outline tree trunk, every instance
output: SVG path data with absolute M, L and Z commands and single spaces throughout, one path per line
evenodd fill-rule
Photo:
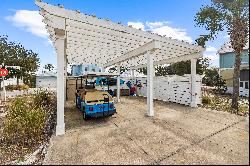
M 231 108 L 235 109 L 237 112 L 235 113 L 238 113 L 238 109 L 239 91 L 239 87 L 240 73 L 241 59 L 241 55 L 243 51 L 244 46 L 246 46 L 248 38 L 248 31 L 249 33 L 248 26 L 248 20 L 246 20 L 243 18 L 239 17 L 237 17 L 231 22 L 231 26 L 229 30 L 230 37 L 230 41 L 235 53 L 235 58 L 233 84 L 233 88 L 232 103 Z
M 240 73 L 241 57 L 241 52 L 235 52 L 236 56 L 235 57 L 235 64 L 234 68 L 233 81 L 233 94 L 232 103 L 231 107 L 237 111 L 238 114 L 238 108 L 239 92 L 239 87 Z

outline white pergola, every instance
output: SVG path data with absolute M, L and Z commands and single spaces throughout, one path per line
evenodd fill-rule
M 106 19 L 100 19 L 95 16 L 91 16 L 83 14 L 78 11 L 67 10 L 62 7 L 64 6 L 54 6 L 37 0 L 36 5 L 40 7 L 40 14 L 44 17 L 43 21 L 46 25 L 46 28 L 54 45 L 57 55 L 57 67 L 58 71 L 57 80 L 57 120 L 56 135 L 61 135 L 65 133 L 64 114 L 64 109 L 66 85 L 66 71 L 68 63 L 77 64 L 85 63 L 98 65 L 105 68 L 111 66 L 117 66 L 118 73 L 120 73 L 120 66 L 124 66 L 129 67 L 132 71 L 142 67 L 147 67 L 147 103 L 148 107 L 147 114 L 149 116 L 154 116 L 153 103 L 153 86 L 154 66 L 173 63 L 181 61 L 191 60 L 191 65 L 192 85 L 194 85 L 196 72 L 196 63 L 197 59 L 202 57 L 204 48 L 186 42 L 168 38 L 163 36 L 140 30 L 127 26 L 112 22 Z M 194 91 L 195 90 L 191 90 L 192 94 L 191 105 L 193 107 L 197 107 Z M 117 86 L 117 98 L 120 102 L 120 80 L 118 77 Z M 195 89 L 195 87 L 191 85 L 191 89 Z

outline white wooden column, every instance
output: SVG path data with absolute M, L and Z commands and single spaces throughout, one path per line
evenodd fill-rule
M 135 84 L 135 72 L 134 74 L 135 70 L 133 69 L 131 70 L 132 80 L 133 84 Z
M 153 66 L 153 79 L 155 76 L 155 66 Z
M 61 135 L 65 134 L 64 112 L 65 98 L 65 57 L 65 38 L 64 34 L 58 34 L 55 43 L 55 47 L 57 51 L 57 122 L 56 131 L 56 135 Z
M 191 59 L 191 107 L 197 107 L 197 101 L 196 86 L 196 65 L 197 59 Z
M 117 78 L 117 102 L 120 102 L 120 64 L 117 64 L 117 73 L 119 74 Z
M 146 57 L 147 55 L 147 112 L 148 116 L 152 117 L 153 115 L 154 117 L 153 101 L 153 70 L 154 72 L 153 67 L 153 52 L 149 52 L 151 51 L 147 52 Z
M 66 99 L 67 93 L 66 95 L 67 91 L 67 61 L 66 50 L 65 48 L 64 59 L 64 87 L 65 89 L 64 100 L 66 103 Z

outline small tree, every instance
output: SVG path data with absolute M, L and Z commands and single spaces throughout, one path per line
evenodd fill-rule
M 128 71 L 128 68 L 123 66 L 120 67 L 120 73 L 121 71 L 120 75 L 121 74 L 125 72 Z M 110 68 L 108 72 L 112 73 L 117 72 L 117 71 L 116 67 L 111 67 L 113 68 Z
M 215 76 L 214 83 L 216 90 L 216 92 L 220 94 L 224 94 L 227 90 L 227 88 L 225 80 L 218 74 Z
M 52 64 L 48 64 L 44 66 L 44 68 L 50 71 L 55 68 L 54 67 Z
M 172 65 L 166 66 L 156 66 L 155 69 L 155 75 L 158 76 L 175 75 L 181 75 L 181 76 L 185 74 L 191 74 L 191 61 L 189 60 L 187 61 L 183 61 L 171 64 Z M 196 65 L 197 73 L 198 74 L 202 75 L 205 71 L 208 66 L 209 62 L 209 59 L 207 58 L 203 58 L 198 60 Z M 143 74 L 146 75 L 147 73 L 147 68 L 145 67 L 137 70 L 138 72 Z
M 158 76 L 164 76 L 168 75 L 169 71 L 168 72 L 168 67 L 164 66 L 156 66 L 155 69 L 155 75 Z
M 219 73 L 218 73 L 217 69 L 213 68 L 214 69 L 207 69 L 205 72 L 205 74 L 202 80 L 202 83 L 206 85 L 207 86 L 215 87 L 213 86 L 215 86 L 214 82 L 216 77 Z
M 219 94 L 224 94 L 227 90 L 227 88 L 225 80 L 223 79 L 222 78 L 219 74 L 217 69 L 215 68 L 211 68 L 213 69 L 206 69 L 204 75 L 203 80 L 202 78 L 202 83 L 206 85 L 207 86 L 215 87 L 216 88 L 216 92 L 221 93 Z
M 17 44 L 13 42 L 9 42 L 7 36 L 0 36 L 0 64 L 4 63 L 5 65 L 10 66 L 21 66 L 20 70 L 18 69 L 14 69 L 6 68 L 11 71 L 7 77 L 6 75 L 6 79 L 16 77 L 17 79 L 17 84 L 19 84 L 19 79 L 22 78 L 26 80 L 37 71 L 37 70 L 39 66 L 39 59 L 38 54 L 34 53 L 32 50 L 28 50 L 24 48 L 21 44 Z
M 236 56 L 235 55 L 234 75 L 233 88 L 232 103 L 231 107 L 238 110 L 239 88 L 240 67 L 241 61 L 241 55 L 243 51 L 244 46 L 246 46 L 248 38 L 249 32 L 249 0 L 212 0 L 212 4 L 210 6 L 206 6 L 202 7 L 198 13 L 196 14 L 195 19 L 197 25 L 205 27 L 210 33 L 204 38 L 199 38 L 199 40 L 205 39 L 204 43 L 208 40 L 213 40 L 217 35 L 219 31 L 224 31 L 224 29 L 227 29 L 232 47 L 234 49 Z

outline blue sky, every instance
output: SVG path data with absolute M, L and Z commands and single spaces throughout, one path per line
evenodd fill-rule
M 120 22 L 125 25 L 131 24 L 136 28 L 141 28 L 145 30 L 151 30 L 160 34 L 164 34 L 179 39 L 183 39 L 192 43 L 199 35 L 208 33 L 202 28 L 195 27 L 194 16 L 201 6 L 210 3 L 210 0 L 77 0 L 71 1 L 67 0 L 44 0 L 44 1 L 54 5 L 63 4 L 66 9 L 79 10 L 84 13 L 91 15 L 95 15 L 100 18 L 108 18 L 112 21 L 116 22 Z M 49 41 L 40 19 L 41 19 L 37 12 L 40 9 L 35 5 L 34 0 L 27 0 L 23 1 L 17 0 L 1 0 L 0 11 L 0 35 L 8 35 L 10 41 L 14 41 L 23 44 L 27 49 L 31 49 L 39 54 L 41 66 L 43 66 L 48 63 L 56 64 L 56 56 L 53 47 Z M 224 42 L 230 40 L 225 32 L 222 32 L 215 41 L 211 41 L 207 43 L 207 50 L 204 55 L 212 59 L 211 64 L 213 66 L 218 66 L 218 58 L 216 52 Z

